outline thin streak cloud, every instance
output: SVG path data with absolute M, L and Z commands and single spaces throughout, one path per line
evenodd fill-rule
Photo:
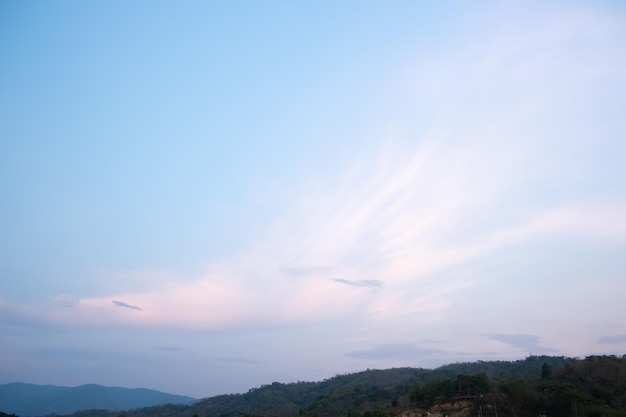
M 117 301 L 113 300 L 112 303 L 117 307 L 121 307 L 136 310 L 140 311 L 142 310 L 140 307 L 126 303 L 121 301 Z
M 425 358 L 437 357 L 440 358 L 450 356 L 450 352 L 438 349 L 424 349 L 411 344 L 384 344 L 382 345 L 378 345 L 371 349 L 346 353 L 345 356 L 360 359 L 387 360 L 411 360 L 418 363 Z
M 380 281 L 374 280 L 359 280 L 353 281 L 342 279 L 331 279 L 332 281 L 356 287 L 363 287 L 375 289 L 380 289 L 382 285 Z
M 491 334 L 486 336 L 490 339 L 502 342 L 529 352 L 529 354 L 545 354 L 558 352 L 558 350 L 551 348 L 538 345 L 541 339 L 537 336 L 524 334 Z
M 155 346 L 154 349 L 165 352 L 173 353 L 182 350 L 182 348 L 181 347 L 171 346 Z
M 598 343 L 601 344 L 626 344 L 626 335 L 606 335 L 608 336 L 603 336 L 598 339 Z

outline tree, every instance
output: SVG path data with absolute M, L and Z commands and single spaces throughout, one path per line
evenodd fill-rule
M 490 390 L 490 385 L 488 376 L 483 372 L 472 375 L 470 383 L 470 391 L 472 395 L 488 394 Z
M 548 363 L 544 362 L 541 368 L 541 378 L 544 379 L 550 379 L 552 376 L 552 368 Z

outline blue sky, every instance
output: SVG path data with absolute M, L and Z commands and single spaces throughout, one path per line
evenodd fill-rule
M 398 366 L 432 367 L 458 361 L 523 358 L 531 353 L 573 356 L 626 353 L 626 113 L 626 11 L 621 2 L 87 2 L 4 2 L 0 3 L 0 261 L 0 384 L 17 381 L 59 385 L 98 384 L 150 388 L 198 397 L 241 391 L 273 381 L 319 380 L 341 373 Z

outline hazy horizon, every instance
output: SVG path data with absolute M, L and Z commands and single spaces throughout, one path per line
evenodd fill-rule
M 271 382 L 315 381 L 350 372 L 405 366 L 431 368 L 448 363 L 482 360 L 518 360 L 530 355 L 578 356 L 626 353 L 626 61 L 626 4 L 618 1 L 386 2 L 241 2 L 63 1 L 51 2 L 4 1 L 0 5 L 0 291 L 0 384 L 14 382 L 71 386 L 86 384 L 147 388 L 199 398 L 247 390 Z
M 299 379 L 287 381 L 267 381 L 256 386 L 253 386 L 241 391 L 226 392 L 207 396 L 194 397 L 186 394 L 171 392 L 167 392 L 148 387 L 140 386 L 113 386 L 87 382 L 76 385 L 59 385 L 39 383 L 33 383 L 21 381 L 15 381 L 7 383 L 0 383 L 0 385 L 20 384 L 57 387 L 66 388 L 75 388 L 83 386 L 99 386 L 107 388 L 140 389 L 145 389 L 157 391 L 167 394 L 185 396 L 189 397 L 195 400 L 200 400 L 226 394 L 244 394 L 252 390 L 276 383 L 289 384 L 293 384 L 315 382 L 322 382 L 326 380 L 347 375 L 357 374 L 362 372 L 377 371 L 383 371 L 401 368 L 409 368 L 430 370 L 434 370 L 451 365 L 466 363 L 457 361 L 458 362 L 445 363 L 437 366 L 429 367 L 413 367 L 409 366 L 405 367 L 371 368 L 336 374 L 315 380 L 303 380 Z M 522 361 L 532 357 L 551 357 L 556 355 L 529 355 L 524 358 L 504 360 L 500 359 L 497 361 L 508 362 Z M 468 363 L 490 362 L 479 359 Z M 618 355 L 607 354 L 606 356 L 624 357 L 626 354 Z M 583 360 L 583 357 L 572 357 L 571 359 Z M 594 356 L 593 354 L 586 357 Z

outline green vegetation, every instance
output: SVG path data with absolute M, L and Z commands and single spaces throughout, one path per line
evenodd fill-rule
M 275 417 L 289 416 L 310 417 L 392 417 L 423 415 L 434 410 L 443 414 L 490 417 L 626 417 L 626 357 L 604 356 L 592 356 L 585 359 L 576 359 L 561 357 L 534 356 L 518 361 L 497 361 L 451 364 L 432 370 L 409 368 L 400 368 L 385 370 L 372 370 L 346 375 L 341 375 L 319 382 L 275 383 L 257 388 L 243 394 L 215 396 L 190 405 L 169 405 L 130 410 L 122 414 L 118 412 L 88 411 L 73 413 L 72 417 Z

